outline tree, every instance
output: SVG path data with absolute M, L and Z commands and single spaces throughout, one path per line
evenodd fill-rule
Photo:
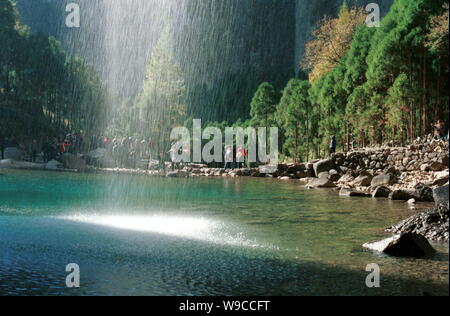
M 265 82 L 260 85 L 257 90 L 252 100 L 251 105 L 251 110 L 250 112 L 252 125 L 256 127 L 265 127 L 269 128 L 273 122 L 274 114 L 278 103 L 280 98 L 279 94 L 271 84 Z
M 312 115 L 311 110 L 311 106 L 309 94 L 310 84 L 308 81 L 301 81 L 297 79 L 291 79 L 288 83 L 283 92 L 276 114 L 277 121 L 282 127 L 284 138 L 283 150 L 285 154 L 293 158 L 295 162 L 299 162 L 303 159 L 309 160 L 310 138 L 309 122 Z
M 321 21 L 318 28 L 312 33 L 313 39 L 307 43 L 304 57 L 301 62 L 301 66 L 305 71 L 309 71 L 309 78 L 312 83 L 319 79 L 325 74 L 331 71 L 336 65 L 340 64 L 344 56 L 349 49 L 352 42 L 353 35 L 359 25 L 363 23 L 365 19 L 365 14 L 363 9 L 354 7 L 350 9 L 347 5 L 345 0 L 337 18 L 331 18 L 327 16 Z
M 158 145 L 160 151 L 166 150 L 170 144 L 170 133 L 172 128 L 179 126 L 183 126 L 186 116 L 186 108 L 185 81 L 180 68 L 175 59 L 175 50 L 172 30 L 166 26 L 158 42 L 153 49 L 151 60 L 147 68 L 147 75 L 143 85 L 143 90 L 139 99 L 140 115 L 141 119 L 140 126 L 135 130 L 140 130 L 145 131 L 145 136 L 151 138 L 154 143 Z
M 414 136 L 413 129 L 413 124 L 414 104 L 418 101 L 416 93 L 417 89 L 405 73 L 401 73 L 396 79 L 393 85 L 389 90 L 387 99 L 388 109 L 387 125 L 391 132 L 390 137 L 394 140 L 402 140 L 404 137 L 404 130 L 406 125 L 407 139 L 412 141 Z

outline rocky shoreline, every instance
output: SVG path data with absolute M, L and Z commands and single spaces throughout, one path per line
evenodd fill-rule
M 439 202 L 437 208 L 415 216 L 389 228 L 392 233 L 405 232 L 418 233 L 430 239 L 448 241 L 448 217 L 449 143 L 444 141 L 419 140 L 406 147 L 389 147 L 367 148 L 346 153 L 337 153 L 326 159 L 318 160 L 305 163 L 291 163 L 255 168 L 230 169 L 216 168 L 211 168 L 203 164 L 187 164 L 176 170 L 171 170 L 169 163 L 164 170 L 158 169 L 157 161 L 150 165 L 149 170 L 112 168 L 101 164 L 96 167 L 89 166 L 82 157 L 67 155 L 63 156 L 62 162 L 52 161 L 46 164 L 41 164 L 10 160 L 0 161 L 0 168 L 103 173 L 116 173 L 167 177 L 172 178 L 207 177 L 252 177 L 277 179 L 281 181 L 297 181 L 309 189 L 324 188 L 332 188 L 339 191 L 340 196 L 357 197 L 388 198 L 392 200 L 407 201 L 412 209 L 417 202 Z M 447 213 L 444 204 L 436 199 L 438 195 L 446 203 Z M 435 193 L 443 189 L 448 191 L 444 195 Z

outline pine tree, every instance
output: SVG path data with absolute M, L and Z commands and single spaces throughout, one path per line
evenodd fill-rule
M 175 59 L 175 50 L 172 30 L 166 26 L 158 42 L 153 49 L 151 60 L 147 68 L 147 75 L 143 85 L 143 91 L 140 97 L 139 104 L 141 115 L 141 126 L 137 126 L 136 130 L 145 131 L 145 136 L 150 138 L 160 147 L 160 151 L 166 150 L 170 143 L 169 137 L 171 129 L 179 126 L 183 126 L 187 113 L 186 106 L 186 95 L 185 81 L 180 68 Z
M 251 109 L 250 113 L 251 117 L 251 124 L 256 127 L 271 127 L 274 121 L 274 114 L 278 103 L 280 98 L 279 94 L 271 84 L 265 82 L 260 85 L 257 90 L 252 100 L 251 105 Z

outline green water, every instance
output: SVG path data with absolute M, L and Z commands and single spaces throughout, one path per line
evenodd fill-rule
M 404 203 L 366 198 L 342 198 L 333 190 L 306 190 L 296 182 L 281 182 L 264 179 L 234 179 L 212 178 L 172 179 L 117 175 L 98 175 L 0 170 L 0 294 L 63 295 L 354 295 L 420 295 L 423 291 L 435 295 L 448 295 L 448 245 L 433 243 L 438 253 L 432 257 L 420 259 L 392 258 L 361 249 L 361 243 L 387 237 L 382 229 L 414 213 Z M 66 264 L 78 263 L 81 270 L 81 287 L 76 289 L 65 288 Z M 366 265 L 377 262 L 381 270 L 381 288 L 369 288 L 365 285 Z

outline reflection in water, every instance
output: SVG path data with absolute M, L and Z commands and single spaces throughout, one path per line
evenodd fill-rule
M 159 215 L 142 216 L 136 215 L 103 215 L 81 214 L 59 217 L 57 218 L 61 219 L 88 224 L 111 227 L 123 230 L 127 230 L 139 232 L 149 232 L 207 242 L 226 245 L 258 247 L 257 243 L 245 239 L 243 233 L 238 231 L 234 232 L 230 226 L 210 219 L 195 217 L 169 216 Z

